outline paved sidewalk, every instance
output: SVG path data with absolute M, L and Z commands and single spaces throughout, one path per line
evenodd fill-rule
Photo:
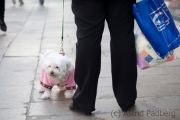
M 9 30 L 5 33 L 0 30 L 0 120 L 180 120 L 180 114 L 180 59 L 149 69 L 145 70 L 138 70 L 138 80 L 137 84 L 138 96 L 137 101 L 135 106 L 128 114 L 124 114 L 119 107 L 114 97 L 111 80 L 109 40 L 110 38 L 108 29 L 106 24 L 103 36 L 102 45 L 102 65 L 98 88 L 96 107 L 96 111 L 94 112 L 92 117 L 87 117 L 80 113 L 70 111 L 68 107 L 72 100 L 64 98 L 63 92 L 60 92 L 58 88 L 54 86 L 51 98 L 47 100 L 40 100 L 41 93 L 38 93 L 40 68 L 38 65 L 38 53 L 43 52 L 48 49 L 54 49 L 59 52 L 61 44 L 61 30 L 62 8 L 61 0 L 45 0 L 44 6 L 39 5 L 38 0 L 24 0 L 24 5 L 20 6 L 17 0 L 16 6 L 12 4 L 11 0 L 6 0 L 6 11 L 5 20 Z M 72 59 L 73 63 L 75 59 L 76 27 L 74 23 L 74 17 L 71 10 L 71 0 L 65 0 L 65 41 L 64 46 L 66 54 Z M 180 58 L 180 49 L 177 49 L 177 56 Z M 178 27 L 180 28 L 180 23 L 177 22 Z

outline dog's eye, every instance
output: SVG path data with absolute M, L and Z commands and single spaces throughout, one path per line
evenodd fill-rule
M 57 65 L 56 68 L 59 68 Z
M 49 67 L 51 67 L 50 65 Z

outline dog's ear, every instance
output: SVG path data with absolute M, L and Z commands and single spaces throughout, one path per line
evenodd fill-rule
M 61 56 L 61 70 L 63 71 L 70 72 L 72 69 L 72 65 L 69 59 L 65 56 Z
M 43 61 L 45 58 L 44 54 L 40 53 L 38 55 L 39 62 L 42 66 Z
M 44 54 L 40 53 L 38 55 L 39 58 L 37 59 L 44 59 Z
M 71 62 L 67 59 L 66 64 L 67 62 L 66 67 L 67 65 L 67 70 L 70 71 L 72 70 L 72 66 Z

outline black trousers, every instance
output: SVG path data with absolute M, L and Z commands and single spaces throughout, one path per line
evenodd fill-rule
M 72 0 L 72 10 L 75 16 L 75 22 L 77 26 L 77 35 L 76 52 L 75 75 L 75 80 L 78 86 L 77 90 L 74 95 L 73 100 L 73 105 L 82 109 L 90 112 L 95 110 L 95 104 L 97 89 L 98 80 L 100 72 L 101 64 L 101 43 L 102 35 L 104 28 L 104 24 L 105 20 L 107 21 L 110 33 L 111 38 L 110 42 L 111 54 L 111 65 L 113 89 L 115 97 L 120 107 L 123 109 L 128 107 L 135 102 L 137 95 L 136 87 L 137 75 L 136 55 L 135 44 L 135 40 L 133 31 L 134 27 L 134 18 L 132 14 L 132 4 L 136 2 L 136 0 Z
M 5 7 L 5 0 L 0 0 L 0 19 L 4 21 L 4 17 Z

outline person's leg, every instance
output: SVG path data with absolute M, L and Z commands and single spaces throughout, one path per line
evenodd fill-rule
M 0 20 L 3 21 L 4 21 L 4 17 L 5 7 L 5 0 L 0 0 Z
M 79 107 L 83 110 L 89 112 L 94 111 L 95 109 L 95 103 L 97 88 L 98 80 L 100 71 L 101 61 L 101 43 L 102 35 L 104 28 L 105 14 L 104 4 L 104 0 L 72 0 L 72 10 L 75 16 L 75 22 L 77 26 L 77 38 L 78 40 L 76 44 L 76 52 L 75 73 L 75 82 L 77 83 L 78 87 L 74 95 L 73 99 L 73 103 L 74 107 Z
M 23 0 L 19 0 L 21 6 L 22 5 L 24 4 Z
M 12 0 L 12 3 L 15 4 L 16 4 L 16 0 Z
M 40 4 L 43 5 L 44 4 L 44 0 L 39 0 Z
M 0 28 L 2 31 L 6 31 L 7 29 L 6 25 L 4 21 L 5 5 L 5 0 L 0 0 Z
M 133 31 L 134 27 L 134 18 L 132 12 L 132 4 L 136 2 L 136 0 L 113 0 L 115 1 L 108 0 L 107 7 L 107 20 L 111 36 L 111 40 L 110 44 L 111 50 L 111 57 L 112 71 L 113 89 L 115 96 L 120 107 L 125 110 L 134 105 L 137 95 L 136 87 L 137 75 L 136 55 L 135 44 L 135 40 Z

